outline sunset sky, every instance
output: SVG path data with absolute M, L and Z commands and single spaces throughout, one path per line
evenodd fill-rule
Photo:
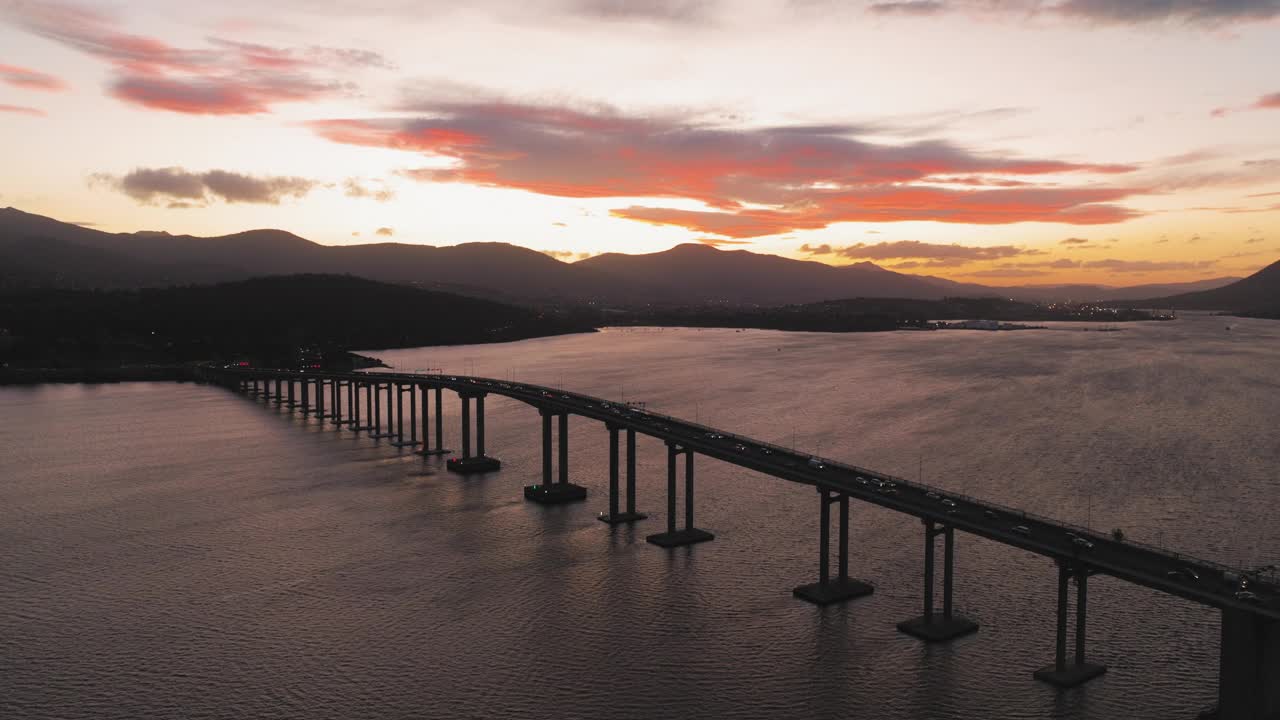
M 912 0 L 903 2 L 538 0 L 470 3 L 374 0 L 62 3 L 0 0 L 0 204 L 112 231 L 159 230 L 208 236 L 275 226 L 325 244 L 511 242 L 571 259 L 603 252 L 651 252 L 693 241 L 838 264 L 869 260 L 890 269 L 995 285 L 1093 281 L 1122 285 L 1248 274 L 1280 258 L 1280 0 Z

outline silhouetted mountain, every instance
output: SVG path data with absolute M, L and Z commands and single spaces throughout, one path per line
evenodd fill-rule
M 619 303 L 667 303 L 716 302 L 778 304 L 857 296 L 940 298 L 953 289 L 919 278 L 888 271 L 869 263 L 840 267 L 742 251 L 721 251 L 704 245 L 683 245 L 664 252 L 641 255 L 606 254 L 570 265 L 535 251 L 503 243 L 473 243 L 444 247 L 393 243 L 347 246 L 323 246 L 280 230 L 254 230 L 221 237 L 206 238 L 150 232 L 110 234 L 11 209 L 0 210 L 0 257 L 22 256 L 45 257 L 40 263 L 15 263 L 0 272 L 0 282 L 7 286 L 130 287 L 214 282 L 288 273 L 347 273 L 376 280 L 446 289 L 471 295 L 521 300 L 597 300 Z M 32 253 L 42 243 L 50 249 Z
M 1220 277 L 1204 280 L 1181 283 L 1151 284 L 1123 287 L 1089 284 L 1045 285 L 1022 286 L 998 289 L 1006 297 L 1022 301 L 1047 302 L 1119 302 L 1144 299 L 1162 295 L 1170 295 L 1217 288 L 1238 281 L 1240 277 Z
M 1141 303 L 1146 306 L 1166 308 L 1234 311 L 1252 314 L 1273 315 L 1280 311 L 1280 260 L 1250 276 L 1225 286 L 1214 289 L 1146 300 Z
M 778 305 L 859 296 L 876 297 L 940 298 L 948 293 L 937 285 L 916 277 L 892 272 L 869 263 L 838 267 L 811 261 L 803 261 L 739 250 L 725 251 L 701 244 L 683 244 L 666 251 L 637 255 L 607 253 L 580 261 L 574 265 L 599 271 L 626 283 L 638 293 L 643 289 L 652 294 L 651 299 L 674 303 L 718 302 L 740 304 Z
M 300 273 L 344 273 L 376 280 L 451 291 L 474 296 L 548 300 L 607 296 L 617 289 L 615 281 L 532 250 L 503 243 L 475 243 L 446 247 L 391 243 L 350 246 L 324 246 L 280 230 L 256 230 L 209 238 L 161 233 L 106 233 L 9 208 L 0 211 L 0 259 L 32 257 L 37 261 L 8 263 L 0 270 L 0 287 L 87 287 L 124 288 L 227 281 L 261 276 Z
M 296 361 L 300 349 L 343 351 L 354 349 L 493 342 L 592 330 L 592 325 L 501 303 L 345 276 L 301 275 L 263 278 L 214 285 L 154 289 L 94 291 L 50 289 L 0 291 L 0 327 L 6 331 L 5 356 L 0 361 L 27 367 L 77 367 L 250 357 L 277 365 Z
M 725 251 L 698 244 L 684 244 L 663 252 L 635 255 L 609 253 L 570 264 L 520 246 L 491 242 L 442 247 L 395 243 L 327 247 L 280 230 L 255 230 L 219 237 L 205 238 L 159 232 L 107 233 L 8 208 L 0 211 L 0 287 L 129 288 L 229 281 L 261 276 L 300 273 L 349 274 L 377 280 L 513 302 L 599 302 L 622 305 L 720 303 L 751 305 L 795 304 L 856 297 L 939 299 L 946 297 L 1001 297 L 1027 301 L 1094 301 L 1150 297 L 1204 286 L 1147 286 L 1143 289 L 1070 286 L 999 288 L 894 272 L 867 262 L 841 267 L 744 251 Z

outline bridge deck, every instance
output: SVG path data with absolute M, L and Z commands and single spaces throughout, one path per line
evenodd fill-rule
M 885 508 L 950 525 L 956 529 L 1058 560 L 1081 564 L 1093 572 L 1108 575 L 1214 607 L 1236 609 L 1280 620 L 1280 585 L 1270 578 L 1250 575 L 1248 590 L 1256 596 L 1256 601 L 1236 598 L 1245 571 L 1148 545 L 1112 539 L 1109 535 L 833 460 L 821 459 L 762 441 L 601 398 L 543 386 L 481 377 L 373 372 L 331 373 L 229 369 L 234 373 L 262 377 L 302 377 L 332 379 L 373 378 L 415 383 L 465 392 L 484 392 L 507 397 L 535 406 L 591 418 L 686 447 L 706 456 L 792 482 L 825 487 Z M 1084 550 L 1073 538 L 1081 538 L 1093 547 Z

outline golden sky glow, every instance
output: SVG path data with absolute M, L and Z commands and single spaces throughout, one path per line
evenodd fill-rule
M 68 3 L 0 1 L 0 204 L 114 231 L 150 229 L 210 236 L 258 227 L 279 227 L 323 243 L 505 241 L 571 258 L 603 252 L 650 252 L 693 241 L 840 264 L 868 260 L 892 269 L 993 285 L 1071 282 L 1138 284 L 1247 274 L 1280 258 L 1280 1 L 1253 0 L 1116 3 L 1099 0 L 943 0 L 936 2 L 605 0 L 453 3 L 335 0 L 228 1 L 200 5 L 163 2 Z

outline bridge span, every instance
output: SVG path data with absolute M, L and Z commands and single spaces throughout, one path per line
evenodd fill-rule
M 498 471 L 502 463 L 485 452 L 484 400 L 490 393 L 526 403 L 540 412 L 542 423 L 542 482 L 523 488 L 526 499 L 550 505 L 585 500 L 587 489 L 568 482 L 568 416 L 573 415 L 601 421 L 609 434 L 609 507 L 598 519 L 611 524 L 639 521 L 647 516 L 636 510 L 635 453 L 637 433 L 664 441 L 668 454 L 666 530 L 646 537 L 653 544 L 671 548 L 715 539 L 694 524 L 695 456 L 702 455 L 787 481 L 813 486 L 818 494 L 818 578 L 793 590 L 795 597 L 820 605 L 872 594 L 873 586 L 849 576 L 848 528 L 850 500 L 870 503 L 921 519 L 924 563 L 920 614 L 898 624 L 899 630 L 928 642 L 942 642 L 977 631 L 978 624 L 953 612 L 953 563 L 956 531 L 973 534 L 1052 559 L 1057 565 L 1057 629 L 1054 661 L 1032 673 L 1036 678 L 1060 687 L 1076 686 L 1105 672 L 1106 667 L 1087 661 L 1085 637 L 1089 577 L 1101 573 L 1222 610 L 1219 705 L 1200 716 L 1225 720 L 1267 720 L 1280 716 L 1280 585 L 1273 576 L 1232 568 L 1165 549 L 1145 545 L 916 482 L 786 448 L 631 405 L 555 388 L 492 378 L 437 374 L 307 371 L 205 366 L 198 371 L 201 379 L 262 399 L 427 455 L 450 454 L 447 469 L 462 474 Z M 460 452 L 443 449 L 443 392 L 457 393 L 461 408 Z M 936 538 L 943 537 L 941 607 L 935 604 Z M 836 568 L 830 561 L 831 507 L 837 507 Z M 1068 648 L 1071 584 L 1075 585 L 1073 648 Z M 683 473 L 683 493 L 678 492 L 677 477 Z M 625 436 L 625 462 L 619 459 Z

